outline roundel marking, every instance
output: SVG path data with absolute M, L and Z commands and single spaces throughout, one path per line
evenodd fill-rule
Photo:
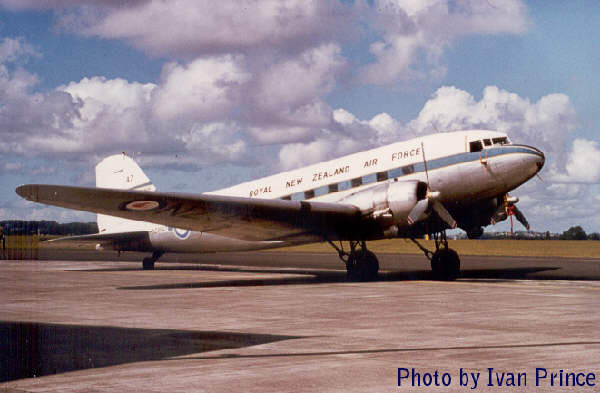
M 173 228 L 173 231 L 175 235 L 179 238 L 183 240 L 188 238 L 190 234 L 190 230 L 180 230 L 177 228 Z
M 156 208 L 159 207 L 159 202 L 155 201 L 147 201 L 142 200 L 138 201 L 133 201 L 126 204 L 125 207 L 127 210 L 136 211 L 148 211 Z

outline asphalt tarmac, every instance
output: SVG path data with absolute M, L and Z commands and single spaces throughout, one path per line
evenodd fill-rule
M 425 256 L 379 254 L 382 273 L 378 282 L 346 283 L 344 267 L 334 254 L 268 252 L 197 255 L 164 255 L 153 272 L 140 270 L 142 254 L 128 253 L 117 258 L 115 253 L 53 251 L 34 261 L 0 261 L 0 391 L 141 392 L 187 391 L 192 392 L 409 392 L 600 391 L 600 259 L 513 258 L 503 257 L 462 257 L 462 277 L 454 282 L 433 282 Z

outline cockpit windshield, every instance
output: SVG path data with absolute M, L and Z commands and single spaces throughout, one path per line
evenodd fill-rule
M 469 142 L 469 152 L 477 152 L 481 151 L 485 148 L 490 148 L 496 145 L 502 145 L 511 144 L 507 137 L 497 137 L 492 139 L 488 138 Z
M 507 137 L 499 137 L 497 138 L 493 138 L 492 141 L 494 145 L 498 145 L 496 144 L 503 145 L 508 144 L 509 142 Z

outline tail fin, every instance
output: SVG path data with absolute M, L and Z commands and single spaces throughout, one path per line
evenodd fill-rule
M 110 156 L 101 161 L 96 167 L 96 186 L 100 188 L 107 188 L 146 191 L 153 191 L 157 190 L 135 161 L 131 158 L 123 153 L 121 154 Z
M 150 180 L 134 160 L 123 153 L 107 157 L 98 164 L 95 169 L 96 177 L 96 186 L 100 188 L 107 188 L 142 191 L 155 191 L 156 189 Z M 139 231 L 150 231 L 156 225 L 150 223 L 125 219 L 107 215 L 97 214 L 97 222 L 100 233 Z

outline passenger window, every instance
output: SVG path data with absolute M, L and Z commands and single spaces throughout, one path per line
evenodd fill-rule
M 304 198 L 304 192 L 299 192 L 291 195 L 291 200 L 296 201 L 302 201 Z
M 315 197 L 315 191 L 313 190 L 307 190 L 309 191 L 305 191 L 304 194 L 305 199 L 311 199 L 311 198 Z
M 358 187 L 362 185 L 362 178 L 354 178 L 356 179 L 352 179 L 351 182 L 353 188 Z
M 483 149 L 482 142 L 480 141 L 472 141 L 474 142 L 470 142 L 470 152 L 478 152 L 482 150 Z
M 323 186 L 314 190 L 314 195 L 317 196 L 321 196 L 327 194 L 329 191 L 329 187 L 327 186 Z
M 402 172 L 405 176 L 406 175 L 414 173 L 414 165 L 410 164 L 412 165 L 409 165 L 402 167 Z
M 362 184 L 366 184 L 375 183 L 377 180 L 377 178 L 375 174 L 371 174 L 362 177 Z
M 403 175 L 402 170 L 401 168 L 395 168 L 397 169 L 390 170 L 389 173 L 389 178 L 395 178 L 400 177 Z
M 338 183 L 338 190 L 341 191 L 343 191 L 352 188 L 352 183 L 349 181 L 345 181 Z
M 490 146 L 492 145 L 492 141 L 489 139 L 484 139 L 483 141 L 485 146 Z
M 386 172 L 378 172 L 376 175 L 376 177 L 378 182 L 387 180 L 388 178 L 388 173 Z
M 329 193 L 337 192 L 338 190 L 338 184 L 331 184 L 327 187 L 329 188 Z
M 281 197 L 282 200 L 291 200 L 291 195 L 289 195 Z

